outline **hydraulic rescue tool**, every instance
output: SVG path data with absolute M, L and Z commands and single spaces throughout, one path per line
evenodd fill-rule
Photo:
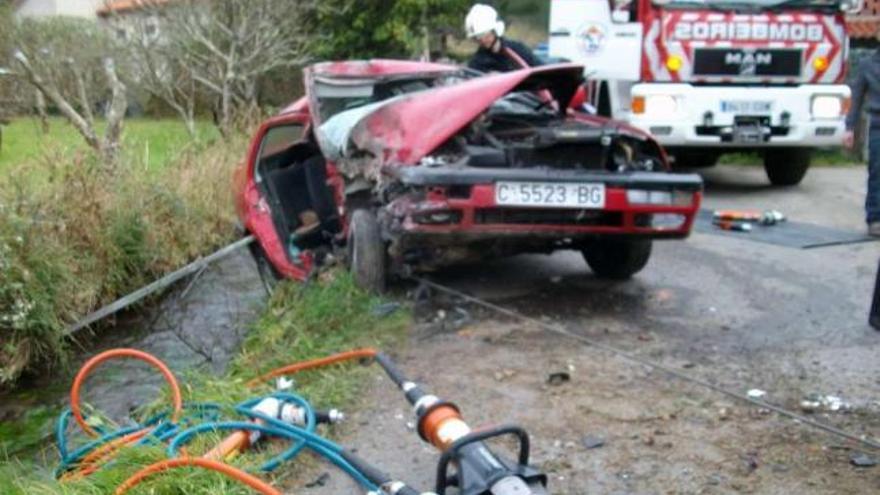
M 436 494 L 444 495 L 449 486 L 457 487 L 461 495 L 546 495 L 546 476 L 528 465 L 530 444 L 528 434 L 519 426 L 505 426 L 483 430 L 473 431 L 464 421 L 457 406 L 428 393 L 419 385 L 407 379 L 396 367 L 389 357 L 377 352 L 376 360 L 395 384 L 404 392 L 416 415 L 418 432 L 421 438 L 443 452 L 437 466 Z M 509 435 L 519 440 L 519 455 L 515 462 L 496 454 L 486 445 L 485 440 Z M 448 473 L 451 464 L 456 469 L 451 477 Z

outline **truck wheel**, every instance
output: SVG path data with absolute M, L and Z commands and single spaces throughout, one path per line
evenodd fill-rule
M 602 278 L 623 280 L 627 279 L 645 267 L 651 255 L 652 245 L 652 240 L 600 240 L 592 243 L 585 248 L 582 253 L 587 263 L 597 277 Z
M 381 238 L 379 225 L 374 214 L 368 210 L 361 209 L 354 211 L 351 217 L 347 245 L 349 266 L 356 285 L 361 288 L 373 292 L 380 293 L 384 291 L 386 286 L 386 260 L 385 245 Z
M 257 268 L 261 282 L 268 296 L 272 296 L 278 284 L 282 277 L 270 262 L 264 251 L 257 241 L 253 241 L 249 247 Z
M 805 176 L 810 165 L 812 154 L 812 150 L 808 148 L 784 148 L 782 149 L 768 149 L 764 154 L 764 167 L 771 184 L 778 186 L 790 186 L 799 184 Z

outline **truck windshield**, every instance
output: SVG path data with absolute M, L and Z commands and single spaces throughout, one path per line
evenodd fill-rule
M 714 10 L 734 10 L 753 11 L 774 10 L 784 8 L 804 8 L 812 10 L 827 10 L 836 11 L 840 9 L 841 0 L 654 0 L 655 5 L 667 8 L 708 8 Z

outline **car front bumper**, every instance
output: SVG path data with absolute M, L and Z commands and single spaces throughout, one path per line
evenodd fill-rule
M 540 168 L 502 169 L 459 167 L 400 167 L 391 173 L 412 192 L 397 197 L 385 207 L 392 235 L 403 235 L 407 237 L 430 237 L 436 242 L 438 237 L 446 236 L 449 244 L 495 239 L 566 240 L 576 243 L 579 239 L 609 236 L 624 236 L 646 238 L 681 238 L 689 235 L 702 195 L 702 180 L 698 175 L 645 172 L 616 173 L 586 170 L 567 170 Z M 498 205 L 496 201 L 495 188 L 498 181 L 605 184 L 605 204 L 603 208 L 530 207 Z M 631 191 L 659 191 L 673 193 L 679 200 L 674 204 L 633 203 L 630 197 Z

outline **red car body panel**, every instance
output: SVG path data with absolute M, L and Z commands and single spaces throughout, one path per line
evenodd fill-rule
M 572 70 L 572 66 L 556 66 L 491 75 L 404 96 L 366 115 L 350 130 L 351 141 L 358 150 L 371 152 L 381 163 L 384 176 L 424 188 L 424 195 L 399 197 L 382 206 L 395 220 L 396 232 L 415 239 L 446 239 L 453 243 L 471 238 L 531 238 L 588 235 L 636 236 L 681 238 L 688 235 L 701 200 L 701 188 L 691 189 L 692 197 L 688 206 L 629 204 L 626 188 L 664 186 L 652 181 L 666 174 L 648 173 L 655 179 L 647 180 L 637 173 L 618 179 L 618 174 L 604 174 L 600 179 L 607 182 L 605 206 L 594 214 L 608 216 L 612 221 L 581 225 L 558 223 L 510 223 L 489 214 L 498 210 L 493 179 L 484 177 L 467 177 L 468 196 L 452 195 L 446 184 L 429 170 L 424 174 L 418 162 L 477 118 L 496 100 L 526 83 Z M 249 148 L 247 159 L 235 174 L 236 207 L 244 228 L 255 235 L 265 256 L 281 276 L 305 281 L 315 264 L 314 256 L 306 249 L 292 256 L 276 229 L 271 209 L 255 176 L 255 170 L 261 151 L 261 144 L 268 131 L 282 125 L 294 123 L 304 125 L 306 135 L 321 123 L 309 108 L 317 103 L 313 94 L 295 101 L 260 126 Z M 306 71 L 307 88 L 316 77 L 345 78 L 371 78 L 413 74 L 436 74 L 459 71 L 458 67 L 429 63 L 379 60 L 316 64 Z M 662 149 L 646 133 L 622 123 L 569 110 L 567 119 L 627 134 L 655 145 L 663 167 L 668 169 L 668 162 Z M 346 179 L 329 159 L 326 163 L 326 181 L 336 205 L 341 225 L 337 238 L 344 240 L 347 229 L 345 197 Z M 655 213 L 678 214 L 685 220 L 678 228 L 665 230 L 643 225 L 638 216 Z M 441 225 L 420 223 L 417 217 L 430 212 L 456 212 L 458 221 Z M 558 170 L 547 176 L 562 181 L 566 177 L 583 178 L 565 170 Z M 556 93 L 557 101 L 569 101 L 577 88 Z M 535 171 L 535 177 L 544 177 L 545 171 Z M 498 174 L 508 174 L 510 170 L 497 169 Z M 582 176 L 598 177 L 587 170 Z
M 352 132 L 352 140 L 359 149 L 371 151 L 383 158 L 383 162 L 388 164 L 413 165 L 483 113 L 492 103 L 519 86 L 528 79 L 538 77 L 545 73 L 553 73 L 569 69 L 579 73 L 583 70 L 581 66 L 553 66 L 531 70 L 518 71 L 478 78 L 452 86 L 432 90 L 430 97 L 416 93 L 380 108 L 361 121 Z

